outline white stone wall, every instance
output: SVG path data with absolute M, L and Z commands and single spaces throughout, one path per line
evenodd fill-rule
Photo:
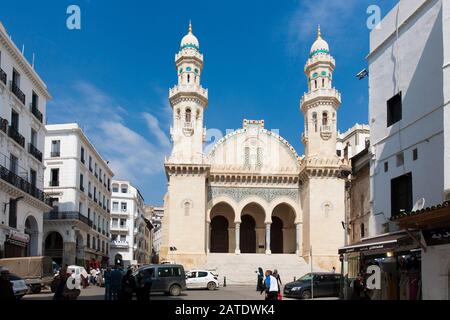
M 443 105 L 444 101 L 443 64 L 444 58 L 442 24 L 442 2 L 437 0 L 430 1 L 420 0 L 402 1 L 382 22 L 382 28 L 371 32 L 371 52 L 369 56 L 369 119 L 371 127 L 371 144 L 374 157 L 371 167 L 371 194 L 373 201 L 373 212 L 370 235 L 376 235 L 384 232 L 383 226 L 391 216 L 391 207 L 390 184 L 392 179 L 412 171 L 413 181 L 413 203 L 421 198 L 425 198 L 427 207 L 443 202 L 444 182 L 448 175 L 444 171 L 444 157 L 447 161 L 448 156 L 444 156 L 444 123 L 448 121 L 448 113 L 444 113 Z M 403 95 L 403 120 L 387 128 L 387 101 L 401 90 Z M 398 167 L 396 163 L 396 157 L 400 152 L 404 153 L 405 165 Z M 419 157 L 417 161 L 412 161 L 412 151 L 417 148 Z M 396 24 L 398 8 L 399 33 L 398 44 L 396 40 Z M 389 172 L 384 171 L 384 162 L 389 162 Z
M 439 246 L 427 246 L 427 252 L 422 251 L 422 284 L 423 300 L 450 300 L 450 245 L 443 245 Z
M 4 132 L 0 130 L 0 165 L 10 170 L 10 155 L 18 157 L 18 175 L 30 183 L 30 169 L 36 171 L 36 187 L 43 191 L 44 181 L 44 164 L 29 153 L 29 144 L 31 140 L 31 128 L 36 132 L 36 141 L 34 145 L 39 151 L 44 152 L 44 144 L 47 100 L 51 98 L 45 84 L 12 41 L 4 26 L 0 22 L 0 69 L 7 74 L 7 83 L 0 82 L 0 117 L 8 121 L 9 126 L 11 122 L 12 109 L 19 114 L 19 126 L 18 131 L 25 139 L 24 149 L 20 146 Z M 28 216 L 34 217 L 36 229 L 30 244 L 31 248 L 29 255 L 42 255 L 43 212 L 48 207 L 39 201 L 39 204 L 34 201 L 32 196 L 14 187 L 7 182 L 2 182 L 0 189 L 0 205 L 7 210 L 0 210 L 0 253 L 4 247 L 4 241 L 9 233 L 9 210 L 8 203 L 13 199 L 24 196 L 17 204 L 17 231 L 25 233 L 25 222 Z M 12 93 L 10 85 L 14 69 L 20 74 L 20 81 L 19 88 L 25 95 L 25 105 Z M 38 109 L 43 115 L 42 123 L 32 114 L 30 106 L 32 99 L 32 91 L 38 95 Z

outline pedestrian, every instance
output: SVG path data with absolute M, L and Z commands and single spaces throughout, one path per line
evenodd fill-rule
M 336 268 L 333 266 L 331 273 L 335 274 L 336 272 Z
M 278 292 L 279 288 L 277 279 L 273 276 L 273 274 L 271 270 L 267 270 L 265 274 L 266 275 L 265 284 L 265 290 L 266 296 L 265 300 L 271 301 L 275 301 L 278 300 Z
M 106 271 L 104 273 L 104 277 L 105 295 L 105 300 L 112 300 L 111 283 L 111 267 L 107 267 Z
M 149 301 L 150 299 L 150 295 L 152 284 L 152 278 L 154 275 L 153 273 L 149 273 L 146 271 L 140 271 L 137 276 L 136 279 L 137 286 L 136 291 L 137 300 L 140 301 Z M 153 271 L 153 269 L 150 270 Z
M 257 291 L 261 291 L 264 290 L 264 273 L 262 268 L 260 267 L 259 267 L 257 272 Z
M 136 288 L 136 284 L 134 276 L 132 275 L 132 271 L 130 268 L 125 275 L 126 276 L 123 276 L 121 284 L 122 284 L 121 289 L 121 300 L 127 301 L 131 301 Z
M 64 300 L 64 291 L 66 287 L 67 283 L 67 280 L 70 275 L 67 272 L 68 265 L 63 265 L 65 266 L 62 266 L 57 277 L 56 284 L 56 289 L 53 298 L 53 300 Z
M 122 274 L 121 272 L 116 266 L 113 271 L 111 273 L 111 296 L 112 300 L 118 300 L 119 298 L 120 292 L 121 290 Z
M 15 301 L 16 299 L 14 293 L 13 286 L 10 280 L 10 273 L 8 269 L 6 268 L 1 268 L 0 273 L 0 301 Z
M 94 285 L 95 285 L 95 282 L 96 272 L 95 268 L 92 268 L 90 272 L 90 276 L 91 284 Z
M 282 283 L 281 278 L 279 274 L 277 269 L 275 269 L 273 273 L 273 275 L 277 281 L 278 289 L 278 300 L 282 300 L 282 291 L 281 293 Z

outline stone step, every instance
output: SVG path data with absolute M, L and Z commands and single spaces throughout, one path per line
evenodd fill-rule
M 304 259 L 292 254 L 275 254 L 271 255 L 259 254 L 243 254 L 239 255 L 231 254 L 221 254 L 213 253 L 208 255 L 206 268 L 213 271 L 219 275 L 219 279 L 222 284 L 226 276 L 227 285 L 256 285 L 257 279 L 257 272 L 259 266 L 265 270 L 273 270 L 277 269 L 284 284 L 285 283 L 293 281 L 294 277 L 298 278 L 311 271 L 311 267 Z

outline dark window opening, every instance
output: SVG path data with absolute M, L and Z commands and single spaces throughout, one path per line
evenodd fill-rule
M 391 180 L 391 216 L 395 216 L 404 212 L 409 213 L 412 209 L 413 202 L 412 189 L 412 173 L 407 174 Z
M 402 119 L 402 93 L 400 92 L 392 98 L 387 102 L 387 127 L 389 127 L 398 122 Z

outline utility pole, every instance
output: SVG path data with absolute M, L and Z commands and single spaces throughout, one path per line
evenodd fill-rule
M 314 282 L 313 265 L 313 250 L 311 245 L 310 250 L 310 255 L 311 271 L 311 298 L 313 301 L 314 297 Z

